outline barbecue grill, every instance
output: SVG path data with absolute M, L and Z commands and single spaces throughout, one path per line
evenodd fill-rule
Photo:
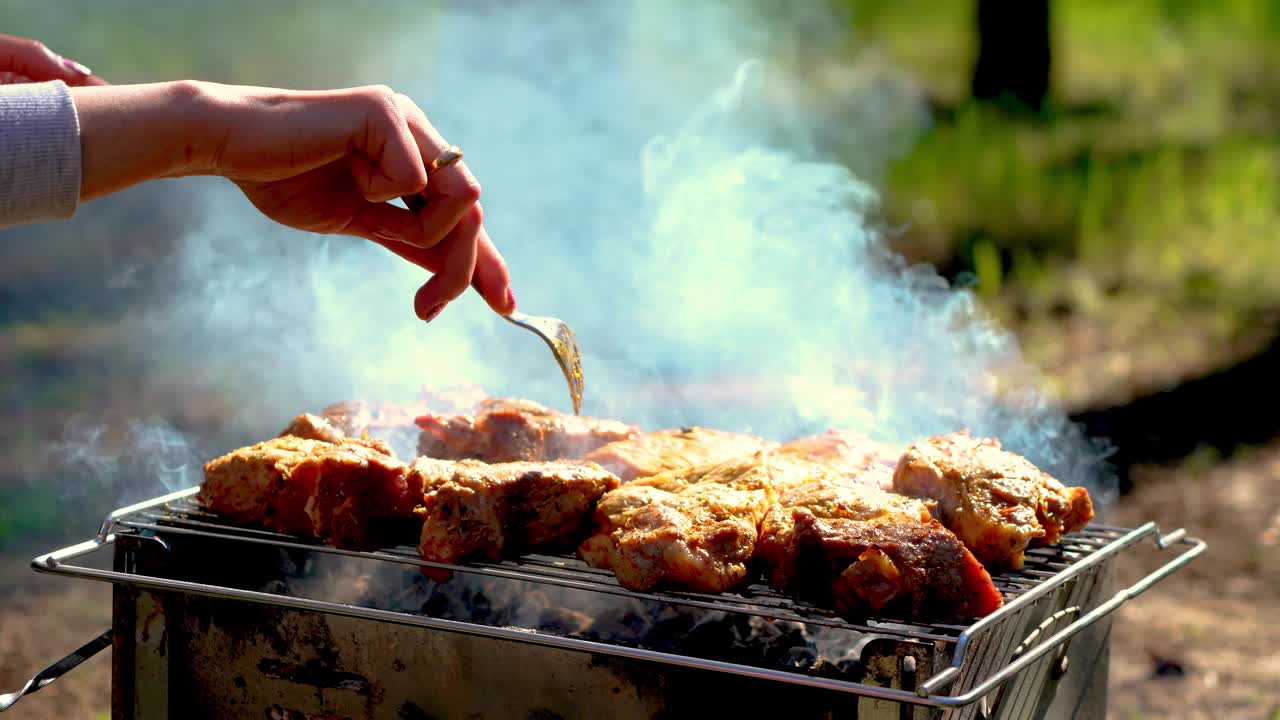
M 109 643 L 113 646 L 113 718 L 145 718 L 509 718 L 685 717 L 703 713 L 835 718 L 1089 718 L 1105 716 L 1110 614 L 1203 552 L 1206 544 L 1179 530 L 1163 535 L 1153 522 L 1131 529 L 1093 525 L 1054 546 L 1029 550 L 1024 570 L 995 577 L 1007 603 L 993 614 L 969 624 L 921 622 L 891 617 L 848 619 L 756 584 L 735 593 L 634 592 L 570 555 L 529 554 L 510 560 L 449 565 L 423 561 L 411 547 L 359 553 L 229 524 L 200 507 L 193 488 L 114 511 L 93 539 L 35 558 L 34 570 L 113 583 L 113 628 L 33 679 L 24 691 L 36 691 Z M 1143 550 L 1178 554 L 1131 586 L 1113 589 L 1114 561 Z M 441 583 L 422 577 L 421 567 L 451 570 L 454 578 Z M 111 549 L 111 570 L 76 560 L 104 559 Z

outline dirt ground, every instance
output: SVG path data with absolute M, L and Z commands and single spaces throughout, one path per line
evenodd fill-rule
M 1106 515 L 1107 522 L 1130 525 L 1156 519 L 1164 529 L 1183 527 L 1211 544 L 1208 552 L 1189 567 L 1119 610 L 1113 633 L 1112 679 L 1109 717 L 1119 720 L 1156 718 L 1277 720 L 1280 716 L 1280 544 L 1280 446 L 1280 441 L 1222 463 L 1139 470 L 1135 490 Z M 9 581 L 0 592 L 0 687 L 6 692 L 19 686 L 30 673 L 94 636 L 109 623 L 108 589 L 93 584 L 35 575 L 17 558 L 10 558 L 0 568 Z M 104 653 L 59 682 L 24 700 L 7 717 L 34 720 L 105 717 L 109 695 L 109 660 Z M 1140 562 L 1121 566 L 1120 581 L 1136 579 L 1145 570 Z M 1149 551 L 1152 560 L 1170 557 Z
M 1110 714 L 1118 720 L 1145 718 L 1243 718 L 1269 720 L 1280 718 L 1280 442 L 1200 470 L 1149 469 L 1135 474 L 1135 491 L 1120 502 L 1111 521 L 1128 525 L 1156 519 L 1164 529 L 1184 528 L 1209 543 L 1208 551 L 1181 572 L 1120 609 L 1114 630 Z M 1130 580 L 1137 577 L 1142 567 L 1123 568 Z

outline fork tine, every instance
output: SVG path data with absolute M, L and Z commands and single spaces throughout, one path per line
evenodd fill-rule
M 575 335 L 566 323 L 556 318 L 532 316 L 517 312 L 505 317 L 509 322 L 533 332 L 541 338 L 552 351 L 564 375 L 569 388 L 575 414 L 579 414 L 584 387 L 584 380 L 579 352 Z

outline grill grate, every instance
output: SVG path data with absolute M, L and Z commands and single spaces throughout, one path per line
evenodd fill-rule
M 872 616 L 854 621 L 838 617 L 834 612 L 754 584 L 735 593 L 717 594 L 677 591 L 634 592 L 621 587 L 609 571 L 592 568 L 572 555 L 529 554 L 508 560 L 451 565 L 421 560 L 413 548 L 399 547 L 370 552 L 346 550 L 263 530 L 229 525 L 194 501 L 195 487 L 111 512 L 94 539 L 40 556 L 31 563 L 36 570 L 155 590 L 194 594 L 406 625 L 738 675 L 939 708 L 966 708 L 994 691 L 1036 684 L 1027 678 L 1045 672 L 1051 652 L 1063 650 L 1068 640 L 1160 581 L 1203 552 L 1206 545 L 1178 530 L 1163 536 L 1153 522 L 1134 529 L 1095 525 L 1066 537 L 1056 546 L 1028 550 L 1024 570 L 994 577 L 1007 603 L 994 613 L 970 624 L 926 623 L 900 618 Z M 627 645 L 543 632 L 527 628 L 480 624 L 431 616 L 145 574 L 132 569 L 104 570 L 70 562 L 114 544 L 118 534 L 151 538 L 163 545 L 181 535 L 439 569 L 660 603 L 756 616 L 934 644 L 940 652 L 930 676 L 913 679 L 912 689 L 888 687 Z M 1145 541 L 1152 541 L 1159 550 L 1179 546 L 1182 552 L 1149 575 L 1109 597 L 1100 596 L 1098 576 L 1116 556 Z
M 454 565 L 421 560 L 414 548 L 402 546 L 372 552 L 345 550 L 279 533 L 229 524 L 205 509 L 191 496 L 120 519 L 117 525 L 137 530 L 237 540 L 281 547 L 357 557 L 608 594 L 633 599 L 744 614 L 866 633 L 889 634 L 922 641 L 955 643 L 969 625 L 869 616 L 856 623 L 839 617 L 833 611 L 775 591 L 757 582 L 732 593 L 715 594 L 678 590 L 639 592 L 621 587 L 610 570 L 594 568 L 575 556 L 531 553 L 499 562 L 471 562 Z M 1023 570 L 992 577 L 1007 602 L 1058 576 L 1063 570 L 1123 537 L 1129 530 L 1111 526 L 1094 526 L 1070 535 L 1055 546 L 1029 549 Z

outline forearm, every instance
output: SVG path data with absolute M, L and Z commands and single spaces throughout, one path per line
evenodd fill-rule
M 151 179 L 197 174 L 207 162 L 209 140 L 200 129 L 205 120 L 201 111 L 204 94 L 196 82 L 167 82 L 146 85 L 81 87 L 71 89 L 80 124 L 81 164 L 80 200 L 90 200 Z

